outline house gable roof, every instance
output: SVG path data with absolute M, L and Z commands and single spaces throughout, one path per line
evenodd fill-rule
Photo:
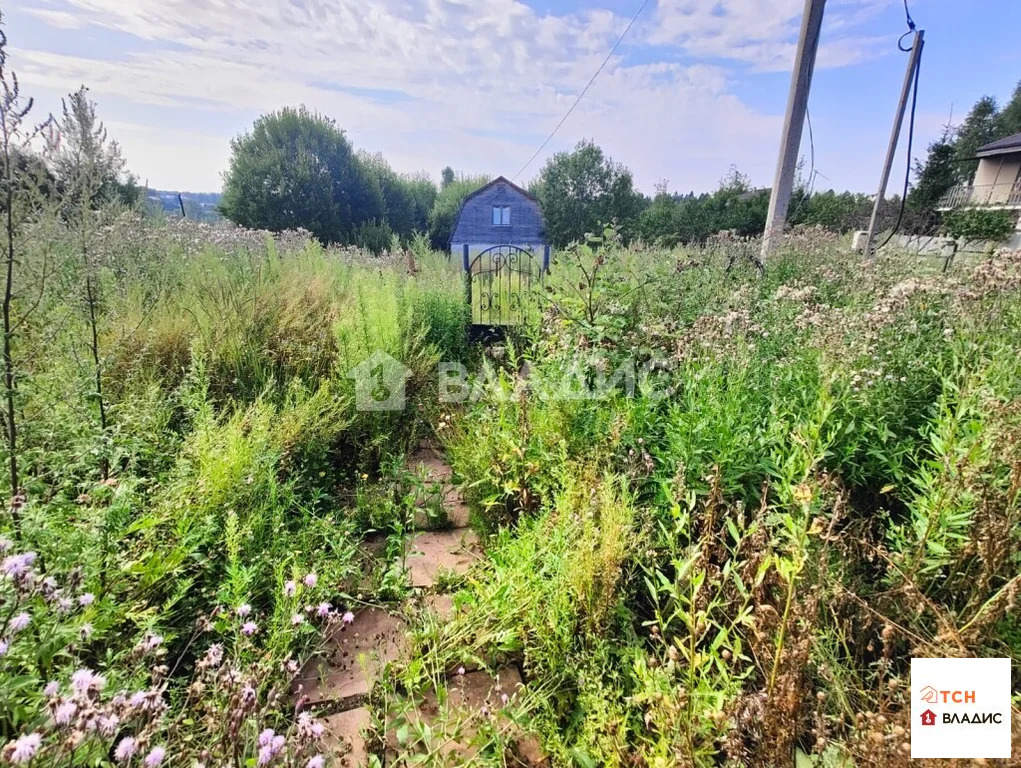
M 976 152 L 976 157 L 985 157 L 1011 153 L 1021 153 L 1021 132 L 1007 137 L 996 140 L 980 147 Z
M 524 189 L 518 186 L 503 176 L 498 177 L 472 192 L 465 197 L 463 202 L 465 202 L 494 186 L 501 183 L 505 184 L 532 201 L 539 202 L 534 196 Z

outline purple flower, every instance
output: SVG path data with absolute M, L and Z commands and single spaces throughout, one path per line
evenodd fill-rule
M 66 701 L 58 705 L 54 711 L 53 716 L 54 723 L 59 726 L 69 725 L 77 712 L 78 708 L 76 704 L 70 701 Z
M 0 657 L 5 656 L 9 648 L 9 642 L 5 639 L 0 639 Z
M 317 606 L 316 610 L 317 616 L 321 617 L 326 617 L 332 612 L 332 607 L 330 603 L 326 602 L 322 602 Z
M 466 671 L 464 666 L 463 665 L 458 667 L 457 671 L 456 671 L 458 676 L 462 676 L 464 675 Z
M 223 656 L 223 646 L 218 643 L 214 643 L 208 648 L 205 656 L 201 663 L 203 665 L 207 667 L 216 667 L 221 663 Z
M 155 768 L 161 764 L 166 754 L 166 750 L 160 746 L 156 746 L 151 749 L 144 759 L 144 765 L 148 768 Z
M 37 556 L 35 552 L 27 552 L 22 554 L 12 555 L 5 558 L 0 564 L 0 569 L 4 574 L 13 578 L 21 576 L 27 573 L 34 562 Z
M 107 738 L 112 738 L 116 733 L 121 720 L 115 715 L 111 714 L 106 716 L 101 716 L 98 721 L 98 729 L 101 735 Z
M 74 691 L 79 694 L 85 694 L 92 690 L 101 690 L 105 684 L 105 679 L 88 668 L 83 668 L 73 673 L 71 680 L 71 684 Z
M 59 597 L 57 604 L 57 612 L 63 614 L 69 613 L 73 607 L 73 602 L 69 598 L 65 597 Z
M 355 618 L 354 612 L 348 611 L 343 614 L 342 618 L 342 622 L 347 625 L 353 624 Z
M 94 629 L 93 624 L 85 622 L 81 625 L 79 629 L 79 634 L 82 640 L 86 640 L 90 638 L 93 633 Z
M 241 692 L 241 699 L 243 704 L 249 705 L 255 702 L 256 698 L 256 691 L 251 685 L 246 683 Z
M 95 598 L 92 593 L 84 593 L 79 596 L 78 601 L 81 606 L 86 607 L 90 605 L 94 602 Z
M 311 572 L 304 577 L 303 581 L 306 586 L 310 588 L 315 587 L 318 581 L 317 573 Z
M 311 757 L 306 764 L 306 768 L 323 768 L 325 764 L 324 757 L 320 755 L 316 755 Z
M 51 681 L 45 686 L 43 690 L 43 694 L 48 697 L 51 698 L 59 694 L 60 688 L 60 684 L 56 681 Z
M 252 621 L 248 621 L 242 626 L 241 630 L 242 634 L 249 637 L 255 634 L 258 630 L 257 624 Z
M 304 621 L 304 617 L 300 613 L 296 613 L 292 615 L 291 620 L 292 625 L 296 626 L 302 624 Z
M 258 739 L 258 746 L 263 747 L 272 744 L 276 732 L 273 729 L 267 728 L 260 733 Z
M 28 627 L 31 622 L 31 616 L 25 612 L 21 612 L 12 618 L 9 625 L 12 633 L 17 633 Z
M 13 747 L 8 758 L 12 764 L 26 764 L 32 760 L 41 745 L 42 737 L 38 732 L 33 732 L 20 737 L 12 743 Z
M 287 597 L 293 597 L 296 593 L 296 583 L 292 580 L 288 580 L 284 586 L 284 592 Z
M 147 651 L 152 651 L 158 648 L 163 642 L 163 636 L 156 634 L 148 634 L 143 643 L 143 648 Z
M 137 747 L 134 737 L 126 736 L 117 744 L 114 755 L 115 759 L 119 762 L 125 762 L 135 755 Z
M 237 615 L 242 618 L 248 616 L 251 612 L 251 606 L 246 603 L 239 606 L 236 610 Z

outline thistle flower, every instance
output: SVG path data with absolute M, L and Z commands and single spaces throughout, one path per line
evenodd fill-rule
M 258 631 L 258 627 L 256 623 L 252 621 L 249 621 L 242 625 L 241 631 L 243 635 L 250 637 Z
M 303 582 L 306 586 L 310 588 L 315 587 L 318 581 L 318 578 L 316 572 L 310 572 L 304 577 Z
M 325 765 L 325 761 L 322 755 L 316 755 L 311 757 L 306 764 L 306 768 L 321 768 Z
M 82 640 L 88 640 L 93 633 L 94 629 L 93 624 L 86 622 L 81 625 L 79 629 L 79 635 Z
M 37 732 L 33 732 L 22 736 L 9 744 L 11 750 L 8 758 L 12 764 L 26 764 L 32 760 L 41 746 L 42 736 Z
M 93 594 L 87 592 L 80 595 L 78 599 L 79 604 L 83 607 L 89 606 L 94 602 L 95 598 Z
M 5 558 L 0 564 L 0 572 L 13 578 L 19 577 L 28 573 L 37 556 L 35 552 L 28 552 L 20 554 L 12 555 Z
M 246 603 L 237 607 L 236 612 L 237 615 L 242 618 L 247 617 L 251 612 L 251 606 Z
M 292 625 L 296 626 L 302 624 L 304 621 L 304 617 L 300 613 L 296 613 L 292 615 L 291 620 Z
M 9 648 L 9 642 L 5 639 L 0 639 L 0 657 L 5 656 Z
M 100 734 L 106 738 L 110 738 L 116 734 L 120 721 L 116 715 L 110 714 L 111 715 L 101 716 L 98 720 L 98 729 Z
M 133 757 L 137 749 L 136 741 L 134 737 L 126 736 L 119 741 L 115 749 L 114 756 L 118 762 L 125 762 L 129 760 Z
M 316 608 L 316 614 L 321 618 L 329 616 L 332 610 L 331 604 L 327 602 L 321 602 Z
M 31 617 L 27 612 L 22 612 L 14 616 L 10 621 L 9 626 L 13 634 L 15 634 L 28 627 L 31 622 Z
M 289 597 L 293 597 L 296 593 L 296 584 L 293 580 L 289 580 L 285 582 L 284 589 L 285 596 Z
M 256 691 L 251 685 L 246 683 L 241 692 L 241 698 L 242 704 L 249 705 L 255 702 L 256 698 Z
M 77 705 L 71 701 L 67 701 L 59 704 L 54 711 L 53 716 L 54 723 L 59 726 L 65 726 L 70 724 L 78 710 Z
M 166 754 L 166 750 L 162 746 L 157 746 L 152 748 L 143 761 L 146 768 L 155 768 L 161 764 Z
M 43 693 L 46 697 L 51 698 L 59 694 L 60 688 L 60 684 L 56 681 L 51 681 L 43 688 Z
M 68 597 L 59 597 L 56 608 L 58 613 L 63 614 L 69 613 L 73 607 L 73 603 Z
M 350 611 L 346 611 L 342 617 L 342 622 L 347 625 L 349 625 L 353 623 L 355 619 L 355 615 Z
M 79 694 L 85 694 L 92 690 L 101 690 L 105 685 L 105 680 L 101 675 L 94 673 L 90 668 L 83 668 L 73 673 L 71 680 L 71 684 L 74 691 Z
M 143 642 L 143 649 L 147 651 L 152 651 L 158 648 L 162 643 L 164 639 L 163 636 L 156 634 L 147 634 Z

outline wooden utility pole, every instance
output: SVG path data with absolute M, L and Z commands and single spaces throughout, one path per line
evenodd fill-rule
M 867 258 L 873 256 L 878 216 L 884 197 L 896 151 L 908 99 L 910 95 L 924 44 L 924 30 L 915 30 L 910 57 L 904 80 L 881 177 L 870 220 L 864 252 Z
M 764 233 L 761 254 L 763 264 L 782 236 L 788 210 L 802 135 L 824 10 L 826 0 L 806 0 L 788 99 L 786 116 L 781 137 L 780 148 Z

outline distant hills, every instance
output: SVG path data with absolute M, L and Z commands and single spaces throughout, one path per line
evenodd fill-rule
M 147 193 L 147 201 L 154 207 L 162 210 L 169 216 L 181 216 L 181 201 L 183 201 L 186 216 L 190 219 L 211 222 L 222 219 L 216 208 L 221 198 L 221 193 L 200 193 L 172 190 L 163 190 L 149 189 Z

